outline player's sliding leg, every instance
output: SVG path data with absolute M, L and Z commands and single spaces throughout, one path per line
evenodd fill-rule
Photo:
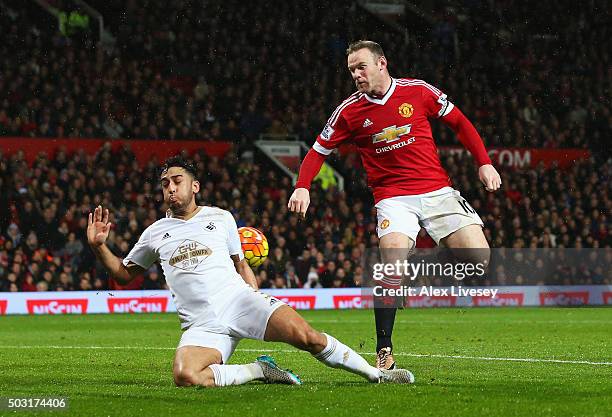
M 399 301 L 396 297 L 375 297 L 374 304 L 374 310 L 377 341 L 377 350 L 376 367 L 380 369 L 395 369 L 395 362 L 392 353 L 393 349 L 392 336 L 397 309 Z M 414 246 L 414 242 L 405 234 L 397 232 L 391 232 L 381 237 L 379 245 L 381 253 L 381 259 L 383 263 L 395 264 L 397 261 L 402 262 L 407 259 L 411 251 Z M 383 287 L 390 288 L 397 288 L 401 286 L 402 276 L 393 275 L 384 277 L 381 283 Z
M 217 387 L 233 385 L 241 385 L 254 380 L 260 380 L 271 383 L 301 384 L 299 378 L 291 372 L 280 369 L 270 356 L 260 356 L 256 362 L 248 364 L 234 364 L 230 365 L 222 364 L 222 353 L 216 349 L 194 346 L 183 346 L 177 349 L 173 369 L 174 379 L 176 386 L 187 386 L 198 385 L 206 387 Z
M 264 340 L 287 343 L 299 349 L 307 351 L 320 361 L 331 367 L 344 369 L 348 371 L 362 376 L 372 382 L 378 382 L 381 374 L 377 369 L 371 366 L 359 355 L 350 348 L 344 345 L 331 336 L 316 331 L 296 312 L 290 306 L 282 306 L 273 313 L 268 322 Z
M 352 349 L 328 334 L 317 332 L 296 312 L 288 306 L 282 306 L 273 313 L 269 320 L 264 339 L 270 341 L 285 342 L 299 349 L 307 351 L 312 354 L 315 358 L 330 367 L 343 369 L 361 376 L 372 382 L 385 382 L 408 383 L 414 382 L 414 376 L 407 370 L 398 370 L 394 371 L 380 370 L 368 364 L 366 360 Z

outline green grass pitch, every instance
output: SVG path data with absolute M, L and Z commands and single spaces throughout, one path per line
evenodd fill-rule
M 354 416 L 612 416 L 612 308 L 522 308 L 480 309 L 415 309 L 399 311 L 394 336 L 397 363 L 415 372 L 415 385 L 373 385 L 343 371 L 327 368 L 306 354 L 285 345 L 243 340 L 232 358 L 231 363 L 251 362 L 260 353 L 270 353 L 281 366 L 295 370 L 303 378 L 304 386 L 267 385 L 255 382 L 243 386 L 220 388 L 176 388 L 172 383 L 171 364 L 180 333 L 176 314 L 64 316 L 13 316 L 0 318 L 0 397 L 69 396 L 69 409 L 60 412 L 38 411 L 42 415 L 81 416 L 280 416 L 284 417 L 321 415 Z M 375 346 L 372 310 L 312 311 L 302 313 L 316 329 L 328 332 L 373 360 Z M 32 415 L 37 412 L 0 410 L 1 415 Z M 523 358 L 536 361 L 516 361 L 502 359 Z M 556 360 L 560 362 L 537 361 L 539 359 Z

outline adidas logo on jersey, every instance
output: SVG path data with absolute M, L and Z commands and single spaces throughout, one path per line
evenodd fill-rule
M 163 240 L 171 237 L 169 233 L 166 232 L 163 236 L 162 239 Z
M 366 118 L 366 119 L 363 124 L 364 129 L 366 127 L 372 126 L 370 125 L 374 124 L 369 120 L 371 119 Z

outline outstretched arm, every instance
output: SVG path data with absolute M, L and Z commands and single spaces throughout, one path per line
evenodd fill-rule
M 234 262 L 236 270 L 241 276 L 244 281 L 253 288 L 257 290 L 258 286 L 256 278 L 252 270 L 245 259 L 240 259 L 239 255 L 232 255 L 231 257 Z
M 501 177 L 492 165 L 483 142 L 480 136 L 473 125 L 461 111 L 455 106 L 447 115 L 442 117 L 441 120 L 454 131 L 460 141 L 464 146 L 475 158 L 479 166 L 479 179 L 484 184 L 487 191 L 494 191 L 500 188 L 501 184 Z
M 301 164 L 297 182 L 296 183 L 295 188 L 302 188 L 309 190 L 312 182 L 320 170 L 325 160 L 326 156 L 318 152 L 311 148 L 306 155 L 303 160 Z
M 323 155 L 311 148 L 304 158 L 301 166 L 296 184 L 296 188 L 289 200 L 288 207 L 290 211 L 298 213 L 305 217 L 310 202 L 309 191 L 312 181 L 318 173 L 325 160 L 325 155 Z
M 111 227 L 109 220 L 109 211 L 98 205 L 93 214 L 89 213 L 87 233 L 88 242 L 94 253 L 111 275 L 121 284 L 125 284 L 132 280 L 136 275 L 140 274 L 145 270 L 131 261 L 127 266 L 123 265 L 122 260 L 113 254 L 105 243 L 108 237 Z

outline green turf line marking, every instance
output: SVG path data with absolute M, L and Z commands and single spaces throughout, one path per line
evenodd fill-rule
M 493 357 L 453 355 L 408 353 L 400 352 L 394 352 L 394 356 L 420 357 L 427 358 L 452 359 L 491 361 L 501 361 L 516 362 L 539 363 L 576 364 L 583 365 L 606 366 L 612 366 L 612 362 L 601 362 L 581 360 L 564 360 L 541 358 L 515 358 Z M 175 350 L 176 347 L 129 346 L 73 346 L 51 345 L 0 345 L 0 349 L 82 349 L 123 350 Z M 239 352 L 247 352 L 260 353 L 264 352 L 279 353 L 307 353 L 294 349 L 235 349 Z M 375 352 L 357 352 L 362 355 L 375 355 Z

